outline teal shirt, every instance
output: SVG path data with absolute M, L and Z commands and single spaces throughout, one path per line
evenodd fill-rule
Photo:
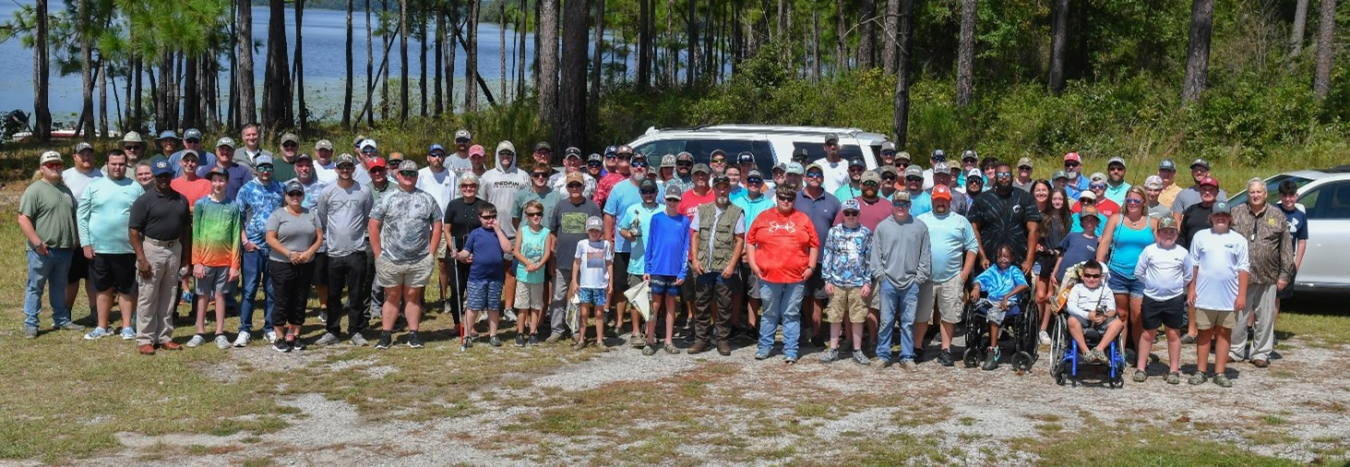
M 627 273 L 631 275 L 645 275 L 645 262 L 644 257 L 646 243 L 645 239 L 649 236 L 652 215 L 657 212 L 662 212 L 664 208 L 659 202 L 648 209 L 642 202 L 629 207 L 617 222 L 617 228 L 630 228 L 635 222 L 639 225 L 638 234 L 631 243 L 630 259 Z M 627 284 L 622 284 L 625 288 Z
M 550 232 L 547 227 L 542 227 L 537 233 L 525 223 L 518 231 L 518 238 L 520 242 L 520 251 L 522 255 L 533 262 L 538 263 L 545 253 L 546 242 Z M 533 272 L 528 272 L 525 264 L 517 262 L 517 269 L 516 276 L 520 282 L 530 284 L 543 284 L 546 267 L 541 267 Z
M 128 224 L 131 205 L 145 192 L 140 184 L 130 177 L 126 177 L 119 180 L 103 177 L 90 184 L 85 190 L 77 207 L 77 220 L 80 244 L 92 246 L 95 254 L 134 254 L 129 238 Z
M 1108 181 L 1104 196 L 1108 199 L 1115 202 L 1119 206 L 1124 207 L 1125 203 L 1125 199 L 1128 191 L 1132 186 L 1127 182 L 1122 181 L 1119 186 L 1113 187 Z

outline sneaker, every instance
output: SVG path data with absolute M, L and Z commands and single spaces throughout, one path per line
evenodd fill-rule
M 798 357 L 794 356 L 785 356 L 784 360 L 785 364 L 787 364 L 791 365 L 796 363 L 798 359 Z
M 1215 375 L 1212 379 L 1215 384 L 1221 387 L 1226 388 L 1231 388 L 1233 384 L 1226 376 L 1226 375 L 1221 373 Z
M 587 344 L 586 340 L 583 339 L 574 343 L 572 347 L 573 350 L 575 350 L 579 351 L 585 349 L 585 348 Z
M 862 350 L 854 350 L 852 353 L 852 360 L 859 365 L 866 366 L 870 365 L 871 361 L 865 354 Z
M 871 362 L 871 366 L 883 369 L 888 368 L 892 365 L 892 361 L 886 358 L 879 357 Z
M 390 333 L 382 333 L 374 349 L 382 350 L 389 349 L 392 345 L 392 338 Z
M 336 335 L 326 332 L 321 338 L 316 341 L 316 345 L 327 346 L 333 345 L 340 342 L 340 338 Z
M 1047 331 L 1041 330 L 1039 333 L 1039 339 L 1040 345 L 1044 346 L 1048 346 L 1052 344 L 1051 338 Z
M 1189 334 L 1186 334 L 1181 337 L 1181 344 L 1194 344 L 1196 341 L 1196 337 Z
M 205 343 L 205 338 L 200 334 L 195 334 L 189 341 L 186 346 L 190 348 L 195 348 Z
M 530 346 L 536 346 L 540 344 L 540 342 L 537 337 L 537 336 L 532 334 L 528 339 L 526 343 Z
M 274 342 L 277 340 L 277 336 L 275 331 L 267 331 L 265 334 L 265 339 L 270 343 Z
M 55 326 L 54 329 L 58 330 L 71 331 L 83 331 L 86 329 L 84 326 L 71 322 L 69 322 L 59 326 Z
M 731 356 L 731 348 L 729 342 L 724 340 L 718 342 L 716 346 L 719 355 L 724 356 Z
M 193 294 L 189 291 L 184 291 L 180 297 L 180 302 L 186 303 L 190 304 L 194 302 L 194 298 Z
M 214 339 L 214 342 L 218 349 L 222 350 L 227 349 L 231 346 L 230 342 L 224 334 L 217 334 Z
M 941 365 L 946 367 L 950 367 L 954 366 L 954 358 L 949 348 L 947 349 L 943 349 L 938 358 Z
M 1090 362 L 1103 363 L 1108 363 L 1108 358 L 1101 350 L 1097 349 L 1090 349 L 1089 356 Z
M 552 333 L 549 337 L 545 339 L 544 343 L 549 344 L 553 344 L 559 341 L 562 337 L 562 333 Z
M 836 361 L 839 353 L 837 348 L 829 348 L 822 352 L 821 356 L 819 360 L 823 363 L 830 363 Z
M 407 334 L 406 341 L 407 345 L 411 348 L 422 348 L 425 346 L 416 331 L 411 331 Z
M 1180 372 L 1170 372 L 1166 377 L 1166 382 L 1172 385 L 1176 385 L 1180 383 Z
M 642 351 L 643 356 L 649 356 L 656 355 L 657 351 L 656 347 L 652 344 L 647 344 Z
M 240 331 L 237 336 L 233 343 L 233 346 L 241 348 L 247 346 L 251 338 L 251 335 L 249 331 Z M 123 334 L 125 335 L 125 331 Z
M 1133 375 L 1133 381 L 1137 383 L 1141 383 L 1145 382 L 1148 378 L 1148 374 L 1143 370 L 1136 370 Z
M 489 344 L 493 347 L 501 347 L 502 345 L 502 341 L 496 336 L 490 336 L 489 339 Z
M 93 330 L 85 334 L 84 339 L 87 340 L 96 340 L 109 335 L 109 331 L 105 328 L 95 327 Z
M 900 361 L 900 368 L 907 372 L 912 372 L 917 370 L 917 364 L 914 360 L 910 359 L 905 359 Z
M 286 339 L 288 344 L 296 351 L 304 350 L 306 348 L 306 344 L 304 342 L 299 336 L 293 335 L 288 335 Z
M 662 347 L 666 353 L 673 355 L 677 355 L 681 353 L 680 349 L 672 344 L 667 344 Z
M 512 308 L 507 308 L 503 313 L 503 320 L 511 322 L 517 322 L 517 316 Z
M 37 337 L 38 333 L 38 328 L 34 327 L 25 327 L 24 334 L 25 339 L 33 339 Z
M 327 322 L 328 314 L 326 310 L 327 309 L 320 309 L 318 313 L 318 318 L 320 322 L 326 324 Z
M 272 345 L 273 350 L 283 353 L 287 353 L 291 351 L 291 347 L 284 340 L 278 339 L 273 342 Z
M 526 347 L 526 341 L 525 336 L 521 334 L 517 334 L 514 340 L 517 347 Z
M 644 348 L 646 345 L 644 338 L 641 334 L 630 334 L 629 342 L 631 346 L 638 349 Z
M 1269 361 L 1265 359 L 1257 359 L 1252 362 L 1255 367 L 1260 368 L 1267 368 L 1269 365 Z
M 764 360 L 768 358 L 770 354 L 769 351 L 760 351 L 755 354 L 754 358 L 757 360 Z
M 361 347 L 368 345 L 368 342 L 361 333 L 354 333 L 351 337 L 350 341 L 352 345 L 356 346 Z
M 1194 385 L 1199 385 L 1207 382 L 1208 378 L 1206 374 L 1202 372 L 1196 372 L 1188 380 L 1189 384 Z
M 982 366 L 982 370 L 987 371 L 993 371 L 999 367 L 998 360 L 999 360 L 998 351 L 996 348 L 989 348 L 987 350 L 984 362 Z
M 135 332 L 132 328 L 128 327 L 123 327 L 120 332 L 120 336 L 122 340 L 134 340 L 136 336 L 135 337 Z

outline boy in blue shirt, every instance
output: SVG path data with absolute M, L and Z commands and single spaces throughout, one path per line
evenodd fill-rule
M 1095 259 L 1099 240 L 1098 228 L 1101 221 L 1094 208 L 1085 205 L 1081 214 L 1089 214 L 1083 220 L 1085 228 L 1078 231 L 1073 231 L 1067 234 L 1057 249 L 1061 252 L 1055 266 L 1054 282 L 1056 289 L 1063 280 L 1065 272 L 1069 267 Z
M 851 327 L 852 357 L 855 362 L 864 365 L 870 364 L 870 360 L 863 354 L 862 347 L 863 325 L 868 313 L 867 300 L 871 293 L 871 276 L 866 259 L 870 257 L 871 243 L 871 230 L 859 223 L 860 205 L 858 199 L 847 199 L 843 203 L 841 212 L 844 222 L 830 228 L 824 247 L 823 274 L 826 284 L 826 292 L 831 297 L 825 313 L 825 321 L 830 324 L 829 348 L 821 355 L 821 361 L 828 364 L 839 358 L 839 338 L 842 331 L 842 323 L 847 316 Z
M 1012 267 L 1013 253 L 1009 245 L 1000 245 L 997 250 L 996 267 L 988 269 L 976 277 L 970 297 L 972 302 L 979 301 L 982 290 L 988 293 L 988 299 L 996 304 L 996 310 L 1003 310 L 1004 314 L 994 310 L 987 310 L 990 329 L 990 346 L 987 350 L 984 363 L 982 367 L 983 371 L 992 371 L 998 367 L 998 344 L 999 334 L 1003 321 L 1020 313 L 1016 296 L 1029 288 L 1026 278 L 1020 269 Z
M 682 194 L 677 184 L 667 184 L 664 196 L 666 211 L 652 215 L 645 246 L 645 269 L 644 280 L 649 282 L 652 304 L 651 315 L 646 324 L 646 346 L 642 353 L 648 356 L 656 354 L 655 327 L 658 320 L 657 314 L 664 309 L 666 328 L 664 350 L 670 354 L 679 354 L 680 350 L 673 345 L 674 325 L 676 314 L 675 299 L 679 294 L 687 275 L 690 242 L 690 219 L 679 210 Z
M 500 318 L 502 289 L 505 278 L 503 264 L 504 252 L 512 249 L 511 243 L 497 226 L 497 209 L 492 203 L 484 202 L 479 208 L 480 227 L 470 232 L 463 247 L 457 254 L 459 261 L 470 264 L 467 292 L 467 310 L 464 325 L 469 336 L 465 340 L 465 347 L 471 346 L 474 335 L 472 329 L 478 315 L 485 309 L 489 312 L 489 344 L 498 348 L 502 344 L 496 335 Z

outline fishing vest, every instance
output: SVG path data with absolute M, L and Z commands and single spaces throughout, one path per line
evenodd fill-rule
M 718 272 L 723 271 L 734 259 L 732 255 L 735 243 L 735 235 L 736 221 L 741 217 L 742 209 L 732 204 L 728 204 L 721 216 L 716 216 L 716 203 L 708 203 L 698 208 L 698 216 L 699 220 L 698 231 L 699 249 L 696 253 L 696 257 L 705 273 Z M 708 245 L 712 245 L 712 257 L 709 258 Z M 713 235 L 715 218 L 715 224 L 716 236 Z

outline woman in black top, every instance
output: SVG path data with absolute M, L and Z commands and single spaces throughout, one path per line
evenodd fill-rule
M 471 173 L 461 176 L 459 183 L 460 197 L 450 201 L 447 205 L 443 221 L 444 235 L 449 235 L 451 239 L 451 253 L 455 252 L 459 248 L 463 247 L 469 233 L 481 226 L 478 209 L 482 199 L 477 197 L 479 190 L 479 178 Z M 456 283 L 454 287 L 454 301 L 455 305 L 452 315 L 457 330 L 463 313 L 464 295 L 467 286 L 470 264 L 456 261 L 455 265 L 457 274 Z
M 1055 267 L 1060 253 L 1057 248 L 1070 231 L 1072 224 L 1072 215 L 1067 194 L 1063 188 L 1055 189 L 1046 180 L 1038 180 L 1033 183 L 1031 190 L 1041 212 L 1043 227 L 1039 231 L 1040 236 L 1037 255 L 1041 273 L 1037 274 L 1036 301 L 1042 313 L 1040 326 L 1042 343 L 1049 340 L 1048 330 L 1050 304 L 1057 292 L 1054 277 Z M 1043 202 L 1040 193 L 1046 194 Z

